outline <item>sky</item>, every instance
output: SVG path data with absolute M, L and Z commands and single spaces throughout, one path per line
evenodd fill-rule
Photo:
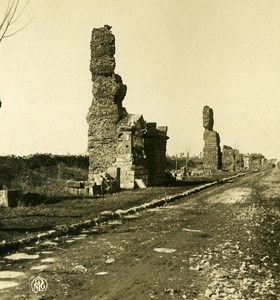
M 280 1 L 276 0 L 77 0 L 31 0 L 18 22 L 13 25 L 15 30 L 32 20 L 24 30 L 0 43 L 0 96 L 2 103 L 0 110 L 0 155 L 14 154 L 23 155 L 38 153 L 69 154 L 85 154 L 87 150 L 87 129 L 86 115 L 92 100 L 91 79 L 89 68 L 91 30 L 109 24 L 116 39 L 116 73 L 121 76 L 128 89 L 123 105 L 129 113 L 142 114 L 147 122 L 156 122 L 160 126 L 168 126 L 167 154 L 171 155 L 189 152 L 197 156 L 203 148 L 202 108 L 207 105 L 214 109 L 214 129 L 220 134 L 221 144 L 238 148 L 243 153 L 261 153 L 270 159 L 280 157 L 280 74 Z M 7 0 L 0 0 L 0 16 L 3 15 Z M 26 2 L 21 0 L 21 6 Z

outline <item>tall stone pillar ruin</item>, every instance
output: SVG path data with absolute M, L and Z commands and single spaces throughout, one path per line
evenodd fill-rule
M 126 112 L 121 105 L 126 93 L 126 87 L 122 82 L 121 77 L 114 73 L 115 65 L 115 37 L 111 32 L 109 26 L 105 25 L 103 28 L 93 29 L 90 46 L 91 50 L 90 70 L 92 75 L 92 89 L 93 99 L 87 117 L 87 121 L 89 125 L 88 136 L 89 168 L 89 180 L 92 180 L 92 175 L 100 172 L 104 172 L 111 166 L 115 159 L 116 147 L 118 139 L 117 130 L 118 122 L 128 114 Z
M 122 102 L 126 94 L 126 86 L 123 84 L 120 76 L 114 73 L 115 67 L 115 38 L 111 31 L 111 27 L 107 25 L 101 28 L 93 29 L 90 47 L 91 47 L 91 57 L 90 68 L 93 84 L 92 88 L 93 98 L 87 117 L 87 121 L 89 126 L 88 135 L 89 171 L 88 181 L 94 181 L 97 174 L 104 173 L 113 174 L 120 173 L 120 188 L 133 188 L 135 184 L 135 179 L 142 179 L 146 184 L 153 185 L 163 184 L 165 181 L 165 162 L 167 134 L 167 127 L 156 127 L 156 123 L 146 123 L 142 115 L 134 114 L 128 114 L 122 104 Z
M 222 168 L 222 155 L 220 145 L 220 138 L 219 134 L 215 131 L 213 130 L 214 122 L 213 109 L 207 106 L 206 105 L 203 109 L 203 126 L 205 129 L 203 137 L 204 142 L 203 155 L 204 165 L 205 169 L 208 169 L 212 171 L 218 170 Z

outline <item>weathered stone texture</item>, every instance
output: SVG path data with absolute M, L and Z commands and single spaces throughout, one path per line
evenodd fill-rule
M 213 112 L 212 108 L 211 108 L 207 106 L 206 105 L 203 109 L 203 127 L 208 130 L 212 131 L 213 130 L 214 120 L 213 116 Z
M 89 180 L 94 173 L 103 172 L 109 168 L 115 160 L 117 138 L 118 122 L 126 115 L 126 111 L 121 105 L 126 93 L 126 86 L 122 84 L 122 78 L 114 73 L 115 63 L 114 55 L 115 53 L 115 39 L 108 26 L 104 26 L 103 28 L 93 29 L 91 44 L 91 59 L 90 68 L 92 75 L 92 79 L 93 83 L 92 87 L 93 99 L 87 117 L 87 121 L 89 125 L 88 136 L 89 166 Z
M 220 139 L 219 134 L 215 131 L 213 131 L 214 118 L 213 117 L 213 110 L 207 106 L 206 105 L 203 109 L 203 126 L 205 129 L 203 137 L 204 141 L 203 156 L 204 161 L 204 165 L 206 169 L 216 170 L 221 169 L 222 165 L 222 155 L 220 145 Z
M 250 169 L 255 170 L 260 170 L 262 167 L 262 161 L 264 157 L 262 154 L 258 154 L 252 153 L 254 154 L 250 154 Z
M 244 165 L 244 169 L 247 170 L 251 168 L 251 159 L 249 154 L 245 154 L 243 157 Z
M 128 114 L 122 106 L 122 102 L 126 94 L 126 86 L 124 85 L 120 76 L 114 73 L 115 65 L 115 38 L 110 30 L 110 26 L 105 25 L 103 28 L 93 29 L 91 43 L 91 60 L 90 67 L 93 82 L 92 89 L 93 99 L 87 117 L 87 121 L 89 125 L 88 136 L 89 168 L 89 180 L 94 180 L 97 174 L 116 168 L 120 168 L 120 188 L 133 188 L 135 183 L 135 179 L 142 179 L 145 184 L 154 184 L 163 183 L 165 178 L 165 162 L 166 142 L 168 138 L 166 135 L 167 127 L 157 127 L 153 125 L 147 132 L 146 123 L 141 115 L 136 115 Z
M 150 185 L 160 185 L 164 184 L 166 179 L 165 175 L 166 161 L 166 146 L 168 138 L 167 135 L 167 126 L 161 126 L 157 127 L 156 123 L 147 123 L 147 132 L 145 140 L 146 165 L 149 172 L 149 176 L 148 183 Z
M 118 125 L 118 136 L 117 147 L 116 160 L 113 166 L 120 168 L 120 176 L 121 180 L 120 187 L 127 189 L 134 188 L 135 183 L 135 179 L 142 179 L 147 185 L 148 179 L 148 170 L 144 166 L 145 159 L 143 131 L 145 127 L 145 122 L 142 115 L 136 115 L 128 114 L 125 118 L 120 121 Z
M 114 56 L 115 52 L 115 39 L 114 35 L 110 32 L 110 26 L 105 26 L 102 28 L 94 28 L 92 32 L 91 42 L 90 46 L 91 50 L 91 56 L 90 71 L 92 72 L 92 76 L 99 75 L 110 75 L 110 76 L 114 73 L 115 65 L 115 60 Z
M 224 145 L 223 147 L 222 154 L 222 166 L 223 170 L 230 171 L 239 171 L 243 168 L 244 164 L 243 159 L 243 155 L 241 154 L 240 153 L 238 149 L 233 149 L 232 147 Z

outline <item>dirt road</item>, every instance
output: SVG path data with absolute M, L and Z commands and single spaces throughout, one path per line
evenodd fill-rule
M 84 232 L 81 236 L 61 238 L 21 250 L 27 255 L 25 259 L 11 260 L 19 257 L 7 256 L 0 259 L 0 287 L 6 285 L 11 287 L 0 290 L 0 299 L 134 299 L 280 299 L 279 269 L 279 234 L 269 227 L 264 226 L 268 232 L 260 230 L 264 216 L 260 214 L 260 208 L 254 203 L 256 196 L 253 192 L 257 183 L 264 182 L 267 192 L 280 187 L 280 173 L 277 169 L 273 175 L 274 181 L 265 173 L 257 173 L 243 177 L 192 196 L 182 199 L 174 204 L 155 209 L 118 221 L 111 222 Z M 38 275 L 45 279 L 48 285 L 46 291 L 38 291 L 38 285 L 30 285 L 31 281 Z M 41 284 L 41 290 L 45 289 L 47 285 Z M 10 275 L 5 271 L 11 271 Z

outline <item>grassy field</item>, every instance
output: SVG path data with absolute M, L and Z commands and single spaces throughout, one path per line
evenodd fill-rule
M 31 233 L 52 229 L 55 225 L 69 224 L 84 221 L 98 217 L 99 212 L 107 210 L 127 209 L 136 205 L 140 205 L 146 202 L 169 195 L 173 195 L 180 192 L 190 189 L 193 185 L 188 186 L 170 187 L 156 187 L 144 189 L 123 191 L 118 193 L 95 198 L 72 196 L 62 196 L 47 198 L 41 204 L 33 206 L 21 206 L 14 208 L 4 208 L 0 209 L 0 240 L 12 240 L 23 237 Z
M 57 225 L 70 224 L 80 222 L 98 217 L 100 211 L 109 210 L 125 209 L 167 196 L 176 194 L 202 184 L 225 177 L 232 175 L 231 173 L 220 173 L 216 176 L 195 178 L 191 176 L 188 181 L 175 183 L 175 186 L 161 187 L 150 187 L 146 189 L 141 189 L 129 190 L 97 198 L 93 198 L 80 196 L 73 196 L 65 193 L 65 183 L 67 179 L 82 180 L 86 180 L 88 171 L 87 158 L 80 156 L 76 157 L 66 156 L 54 156 L 46 154 L 42 155 L 37 154 L 29 157 L 16 157 L 12 156 L 4 157 L 0 157 L 0 182 L 6 185 L 10 188 L 21 188 L 24 192 L 24 201 L 17 208 L 0 208 L 0 240 L 12 241 L 20 238 L 27 237 L 32 234 L 52 229 Z
M 151 187 L 144 189 L 124 190 L 118 193 L 105 195 L 101 197 L 88 197 L 65 195 L 52 195 L 51 191 L 48 196 L 36 194 L 35 202 L 34 200 L 31 205 L 21 205 L 15 208 L 4 208 L 0 209 L 0 240 L 4 240 L 9 241 L 25 237 L 33 233 L 39 232 L 52 229 L 57 225 L 70 224 L 79 222 L 95 218 L 103 211 L 108 210 L 127 209 L 134 206 L 140 205 L 149 201 L 167 196 L 174 195 L 210 181 L 224 177 L 222 174 L 211 179 L 207 178 L 194 180 L 187 182 L 179 182 L 177 186 L 161 187 Z

